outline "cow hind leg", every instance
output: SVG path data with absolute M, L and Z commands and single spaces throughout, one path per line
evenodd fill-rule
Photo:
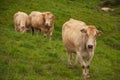
M 74 66 L 77 70 L 78 66 L 78 56 L 79 55 L 75 54 L 75 59 Z
M 72 53 L 69 51 L 67 51 L 68 55 L 68 68 L 72 68 L 72 64 L 71 61 L 72 57 Z
M 34 35 L 34 29 L 35 28 L 31 27 L 32 31 L 32 35 Z
M 40 31 L 39 29 L 36 29 L 35 34 L 37 34 L 37 37 Z
M 17 31 L 17 26 L 15 26 L 15 31 Z

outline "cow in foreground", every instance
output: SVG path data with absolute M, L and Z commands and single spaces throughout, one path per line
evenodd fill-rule
M 50 41 L 52 39 L 52 35 L 54 28 L 54 15 L 50 12 L 42 12 L 35 11 L 31 12 L 31 14 L 29 16 L 29 22 L 32 29 L 32 34 L 34 34 L 34 30 L 38 30 L 41 31 L 45 38 L 46 37 L 48 33 L 50 37 Z
M 28 15 L 26 13 L 22 12 L 18 11 L 20 12 L 15 13 L 14 16 L 14 21 L 15 31 L 18 31 L 23 33 L 28 31 L 29 30 L 27 22 L 28 20 Z
M 75 52 L 76 53 L 75 58 L 74 66 L 77 67 L 78 59 L 80 63 L 82 68 L 82 73 L 83 77 L 88 78 L 90 78 L 89 70 L 91 61 L 94 55 L 94 51 L 96 46 L 96 35 L 101 35 L 101 31 L 97 30 L 95 26 L 92 25 L 88 26 L 84 23 L 84 22 L 73 19 L 70 19 L 70 20 L 64 23 L 62 29 L 62 36 L 63 42 L 68 54 L 68 67 L 71 68 L 72 66 L 71 60 L 72 54 L 73 53 Z

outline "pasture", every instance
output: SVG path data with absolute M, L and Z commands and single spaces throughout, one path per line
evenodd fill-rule
M 103 32 L 102 36 L 98 37 L 97 38 L 97 45 L 93 59 L 90 68 L 91 80 L 119 80 L 120 78 L 120 24 L 120 12 L 117 10 L 120 10 L 120 6 L 110 6 L 116 10 L 116 12 L 110 13 L 106 13 L 100 10 L 96 5 L 102 1 L 100 0 L 47 0 L 0 0 L 0 80 L 84 80 L 81 76 L 82 71 L 81 70 L 80 63 L 78 69 L 68 69 L 67 64 L 67 56 L 65 48 L 63 45 L 61 31 L 62 33 L 62 25 L 63 25 L 65 21 L 69 20 L 69 18 L 72 18 L 83 21 L 87 24 L 95 25 L 97 28 Z M 49 37 L 45 38 L 44 38 L 40 32 L 39 34 L 34 36 L 30 33 L 27 33 L 23 34 L 14 30 L 13 17 L 14 13 L 18 12 L 16 11 L 22 11 L 27 13 L 28 14 L 32 11 L 42 11 L 40 12 L 48 11 L 52 12 L 55 16 L 55 28 L 53 34 L 53 38 L 50 42 Z M 74 56 L 73 54 L 73 58 L 74 60 Z

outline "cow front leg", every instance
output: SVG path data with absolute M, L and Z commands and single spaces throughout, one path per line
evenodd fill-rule
M 45 33 L 43 35 L 45 39 L 47 36 L 47 34 Z
M 44 38 L 48 37 L 47 36 L 47 32 L 46 31 L 42 31 Z
M 90 64 L 94 55 L 94 51 L 93 53 L 88 53 L 90 54 L 86 62 L 86 77 L 89 78 L 90 78 L 90 71 L 89 73 L 90 68 Z
M 15 31 L 19 31 L 19 26 L 16 26 L 15 24 Z
M 89 74 L 90 66 L 88 64 L 86 67 L 86 76 L 85 74 L 86 78 L 90 78 L 90 72 Z
M 49 33 L 50 40 L 52 40 L 52 32 Z
M 85 77 L 86 75 L 86 71 L 85 67 L 86 69 L 86 64 L 80 52 L 78 50 L 77 55 L 79 59 L 80 65 L 81 63 L 82 71 L 82 76 Z

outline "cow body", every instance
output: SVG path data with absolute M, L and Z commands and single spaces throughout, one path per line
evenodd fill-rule
M 51 40 L 54 27 L 54 17 L 53 19 L 54 15 L 53 17 L 52 13 L 48 12 L 42 12 L 34 11 L 30 13 L 32 14 L 29 15 L 29 22 L 32 29 L 33 34 L 34 33 L 34 29 L 37 29 L 39 30 L 44 34 L 42 35 L 47 36 L 48 33 L 50 37 L 50 41 Z
M 71 67 L 72 63 L 71 64 L 71 59 L 72 55 L 71 55 L 74 51 L 76 54 L 75 60 L 74 64 L 76 68 L 77 67 L 78 59 L 80 63 L 82 68 L 83 72 L 82 71 L 83 76 L 88 78 L 90 77 L 89 72 L 89 67 L 94 54 L 94 50 L 96 46 L 96 42 L 95 37 L 96 34 L 100 34 L 100 30 L 99 32 L 95 27 L 96 26 L 87 26 L 84 22 L 72 19 L 71 19 L 65 23 L 64 24 L 62 30 L 62 36 L 63 42 L 68 54 L 68 67 Z
M 105 12 L 111 12 L 115 10 L 108 7 L 102 7 L 101 10 Z
M 29 14 L 29 22 L 30 26 L 32 29 L 32 34 L 34 34 L 34 30 L 36 29 L 37 30 L 41 30 L 41 27 L 44 26 L 44 18 L 41 12 L 33 11 Z
M 14 14 L 14 21 L 15 31 L 19 31 L 24 33 L 24 31 L 25 33 L 28 29 L 29 31 L 27 22 L 28 20 L 28 15 L 26 13 L 22 12 L 18 12 Z

